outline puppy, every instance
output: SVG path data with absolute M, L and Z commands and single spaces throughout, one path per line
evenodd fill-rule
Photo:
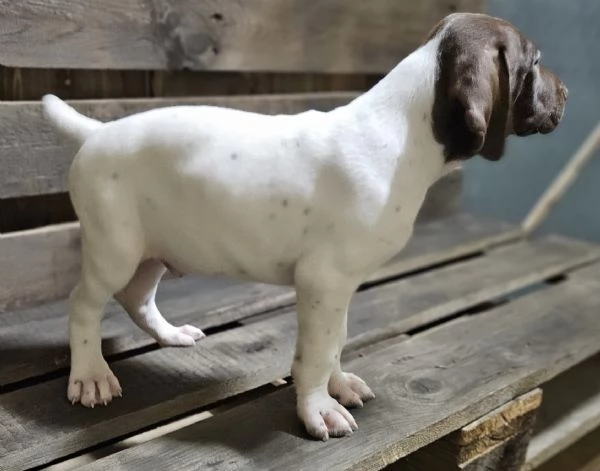
M 540 51 L 508 22 L 480 14 L 453 14 L 440 21 L 420 48 L 407 57 L 372 89 L 345 106 L 326 112 L 309 111 L 295 115 L 269 116 L 209 106 L 160 108 L 104 124 L 83 116 L 52 95 L 43 98 L 46 115 L 57 130 L 80 144 L 69 174 L 69 193 L 82 226 L 82 278 L 71 295 L 69 320 L 71 364 L 68 399 L 90 407 L 121 395 L 121 386 L 102 356 L 100 323 L 105 305 L 114 295 L 137 324 L 162 345 L 193 345 L 204 333 L 191 326 L 175 327 L 163 318 L 155 303 L 156 288 L 167 267 L 181 273 L 223 274 L 271 284 L 296 285 L 299 329 L 292 370 L 297 392 L 297 411 L 309 434 L 319 439 L 350 434 L 358 426 L 346 407 L 358 406 L 375 396 L 362 379 L 341 369 L 340 354 L 346 338 L 346 315 L 351 296 L 362 281 L 405 246 L 429 187 L 455 164 L 478 154 L 493 161 L 501 158 L 507 136 L 551 132 L 562 118 L 567 96 L 566 86 L 553 74 L 540 65 Z

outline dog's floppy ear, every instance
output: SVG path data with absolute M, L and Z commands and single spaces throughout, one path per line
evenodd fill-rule
M 510 114 L 510 90 L 509 69 L 505 50 L 497 40 L 486 44 L 476 40 L 473 34 L 458 34 L 450 28 L 441 37 L 438 54 L 438 74 L 435 87 L 435 99 L 433 109 L 433 128 L 435 137 L 445 148 L 446 160 L 465 159 L 479 154 L 490 160 L 497 160 L 503 155 L 505 140 L 508 134 Z

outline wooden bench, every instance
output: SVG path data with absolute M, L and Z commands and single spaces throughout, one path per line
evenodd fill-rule
M 308 439 L 295 415 L 293 387 L 288 376 L 295 337 L 294 291 L 289 288 L 198 277 L 164 280 L 157 300 L 165 316 L 177 324 L 190 322 L 206 330 L 208 337 L 190 349 L 162 349 L 130 322 L 119 306 L 110 304 L 103 322 L 103 350 L 124 388 L 123 398 L 93 410 L 70 406 L 65 395 L 69 363 L 65 298 L 79 275 L 79 231 L 65 194 L 65 174 L 74 150 L 55 136 L 41 118 L 39 96 L 51 91 L 72 99 L 74 106 L 104 120 L 146 109 L 178 103 L 208 103 L 271 113 L 290 113 L 312 108 L 326 110 L 348 101 L 417 46 L 434 22 L 452 10 L 482 10 L 480 0 L 400 2 L 392 0 L 233 1 L 206 2 L 58 0 L 51 2 L 0 0 L 0 91 L 0 225 L 0 388 L 0 470 L 133 469 L 247 470 L 282 469 L 421 471 L 551 469 L 595 471 L 600 453 L 585 441 L 597 437 L 600 424 L 600 247 L 557 236 L 528 239 L 517 226 L 478 218 L 459 211 L 461 172 L 453 173 L 431 190 L 408 248 L 364 283 L 352 302 L 344 360 L 347 369 L 359 373 L 373 386 L 378 398 L 354 413 L 360 428 L 353 436 L 321 443 Z M 586 448 L 587 458 L 566 469 L 569 450 Z M 235 95 L 258 90 L 277 94 Z M 218 92 L 224 96 L 198 96 Z

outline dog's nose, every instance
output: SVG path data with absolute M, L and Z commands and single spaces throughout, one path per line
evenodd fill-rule
M 568 95 L 568 90 L 564 83 L 561 83 L 560 86 L 560 90 L 565 101 L 567 99 Z

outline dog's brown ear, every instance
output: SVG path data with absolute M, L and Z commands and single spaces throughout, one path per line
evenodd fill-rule
M 501 47 L 476 41 L 466 35 L 469 40 L 465 41 L 465 35 L 457 35 L 450 31 L 441 39 L 438 58 L 438 72 L 433 110 L 433 128 L 436 139 L 445 146 L 446 160 L 464 159 L 479 154 L 490 160 L 497 160 L 503 155 L 505 140 L 508 134 L 510 111 L 510 94 L 509 71 L 505 50 Z

